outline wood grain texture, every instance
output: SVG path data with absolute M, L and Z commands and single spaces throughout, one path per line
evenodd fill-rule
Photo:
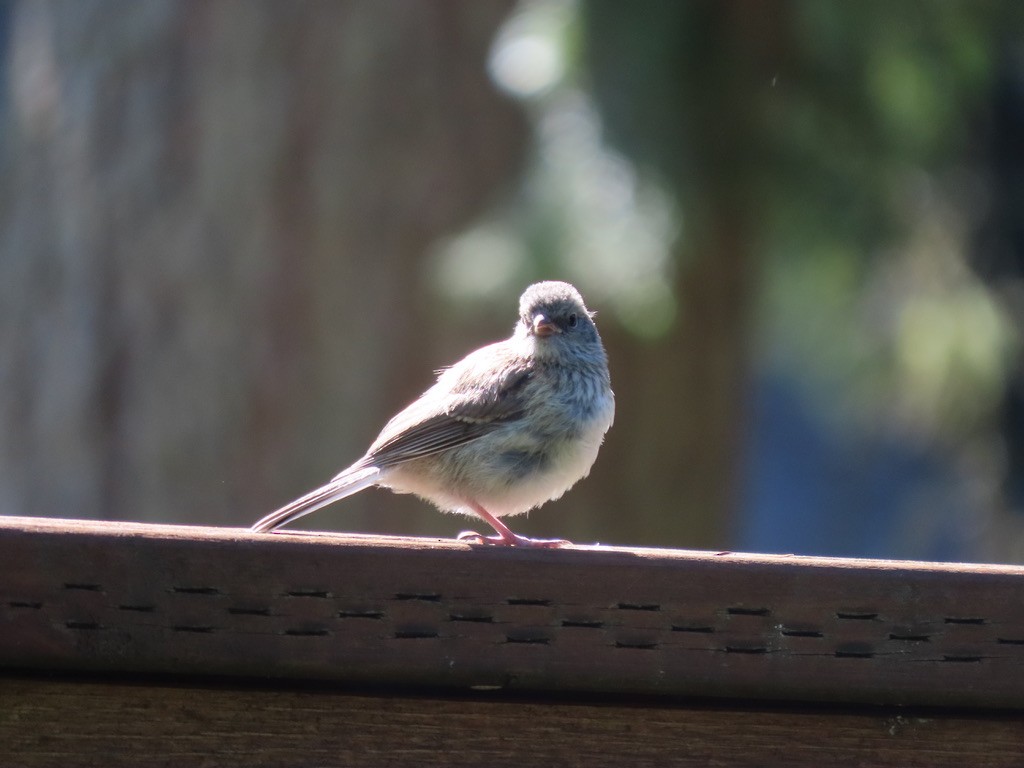
M 433 695 L 390 697 L 322 690 L 199 687 L 182 685 L 0 678 L 0 761 L 4 766 L 29 768 L 109 766 L 421 766 L 705 766 L 895 766 L 915 768 L 1020 766 L 1024 748 L 1024 727 L 1016 716 L 975 717 L 934 711 L 773 709 L 678 704 L 649 707 L 650 702 L 505 700 L 489 696 L 447 697 Z
M 896 705 L 1024 707 L 1024 567 L 826 559 L 595 547 L 542 551 L 474 547 L 455 541 L 327 535 L 255 535 L 244 530 L 0 518 L 0 668 L 153 674 L 219 675 L 329 681 L 354 685 L 392 685 L 544 692 L 682 696 Z

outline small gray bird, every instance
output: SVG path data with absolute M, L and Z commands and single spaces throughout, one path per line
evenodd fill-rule
M 597 330 L 579 292 L 569 283 L 550 281 L 530 285 L 519 300 L 519 319 L 510 338 L 481 348 L 440 373 L 434 385 L 388 422 L 364 456 L 325 484 L 263 518 L 252 527 L 255 532 L 268 532 L 368 487 L 376 485 L 419 496 L 446 511 L 475 514 L 494 528 L 498 535 L 487 537 L 469 531 L 458 537 L 471 543 L 551 547 L 569 543 L 561 540 L 537 540 L 516 535 L 497 518 L 523 513 L 562 495 L 589 472 L 615 413 L 605 351 Z

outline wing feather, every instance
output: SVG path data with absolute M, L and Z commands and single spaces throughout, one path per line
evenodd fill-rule
M 509 353 L 500 342 L 477 351 L 452 368 L 443 372 L 434 386 L 389 422 L 369 450 L 365 460 L 379 467 L 391 466 L 454 448 L 480 438 L 501 426 L 522 417 L 524 410 L 523 388 L 534 373 L 529 360 Z

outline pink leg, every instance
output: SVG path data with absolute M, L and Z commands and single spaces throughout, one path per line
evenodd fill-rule
M 458 535 L 459 540 L 482 544 L 525 547 L 556 548 L 572 543 L 565 540 L 532 539 L 518 535 L 513 532 L 497 518 L 480 505 L 474 502 L 469 502 L 469 505 L 478 516 L 492 526 L 498 535 L 489 537 L 485 537 L 475 532 L 465 532 Z

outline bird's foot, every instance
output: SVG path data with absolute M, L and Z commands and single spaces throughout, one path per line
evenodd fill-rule
M 486 536 L 473 531 L 464 531 L 457 536 L 457 540 L 471 544 L 495 546 L 510 546 L 528 548 L 557 548 L 571 545 L 570 541 L 559 539 L 534 539 L 511 533 L 507 536 L 502 535 Z

